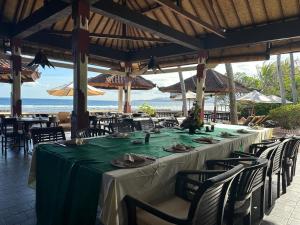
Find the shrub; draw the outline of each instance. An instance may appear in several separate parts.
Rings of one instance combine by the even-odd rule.
[[[156,112],[155,108],[148,104],[149,103],[145,103],[140,106],[139,107],[139,111],[141,111],[149,115],[150,116],[155,116]]]
[[[269,113],[270,119],[271,119],[277,122],[282,128],[289,129],[295,129],[300,127],[300,104],[292,105],[293,104],[289,104],[277,108],[270,111],[270,115]]]
[[[255,115],[259,116],[264,115],[268,115],[270,111],[271,110],[281,106],[281,104],[274,104],[258,103],[254,105],[254,109]],[[242,116],[246,118],[249,116],[250,116],[252,110],[252,106],[251,106],[247,104],[242,104],[238,103],[238,111],[240,112],[240,116]]]

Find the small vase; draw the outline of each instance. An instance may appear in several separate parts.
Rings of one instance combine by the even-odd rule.
[[[196,128],[194,127],[190,127],[189,130],[189,134],[195,134],[196,132]]]

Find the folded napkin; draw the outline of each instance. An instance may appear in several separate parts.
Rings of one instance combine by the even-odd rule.
[[[145,161],[145,157],[135,154],[131,153],[126,153],[125,155],[124,153],[123,160],[130,163],[144,162]]]
[[[211,144],[215,142],[213,141],[217,141],[212,138],[205,137],[201,137],[201,138],[194,139],[194,141],[199,142],[205,142]]]

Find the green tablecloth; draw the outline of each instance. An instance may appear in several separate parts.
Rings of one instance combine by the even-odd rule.
[[[48,144],[39,145],[36,149],[36,200],[38,225],[94,225],[95,223],[97,206],[101,184],[102,174],[117,169],[110,164],[110,161],[119,157],[127,153],[133,153],[144,154],[158,158],[167,156],[173,153],[163,151],[163,147],[168,147],[178,143],[199,147],[201,144],[193,142],[192,139],[202,136],[210,136],[222,139],[219,135],[221,131],[227,131],[232,132],[233,130],[216,128],[214,133],[190,135],[179,130],[165,129],[159,134],[151,134],[150,143],[147,144],[135,145],[131,143],[132,140],[139,139],[143,140],[145,135],[143,132],[135,132],[127,139],[122,139],[103,137],[99,138],[89,139],[87,144],[81,146],[71,147],[61,147],[56,145]]]

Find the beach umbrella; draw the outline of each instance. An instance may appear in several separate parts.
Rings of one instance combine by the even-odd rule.
[[[22,83],[27,82],[33,82],[38,79],[40,78],[40,74],[37,70],[37,66],[27,66],[24,64],[22,64],[21,79],[21,81]],[[9,60],[4,59],[0,59],[0,82],[3,83],[12,83],[13,80],[11,76],[11,65],[9,61]]]
[[[268,95],[270,96],[266,96],[273,102],[271,103],[280,103],[281,105],[282,101],[282,98],[279,97],[275,95]],[[293,103],[293,102],[286,100],[286,103],[289,104]]]
[[[63,85],[46,91],[51,95],[56,96],[73,96],[74,90],[74,85],[73,83],[68,83],[70,84]],[[89,85],[87,87],[87,92],[88,96],[91,96],[104,95],[105,92],[96,88],[93,87]]]
[[[206,73],[205,86],[205,93],[218,94],[222,94],[229,93],[230,90],[228,86],[228,77],[212,69],[207,69]],[[191,77],[184,80],[185,87],[186,91],[196,92],[197,76],[196,78],[196,75]],[[177,93],[181,93],[181,86],[180,82],[179,82],[172,85],[165,87],[159,87],[159,90],[163,92]],[[235,88],[237,93],[248,93],[250,90],[241,84],[237,82],[235,82]]]
[[[122,107],[123,103],[123,91],[125,88],[125,101],[124,105],[129,105],[129,109],[130,107],[130,96],[130,91],[133,90],[149,90],[155,87],[156,85],[152,82],[140,76],[133,76],[135,77],[129,76],[114,75],[106,74],[99,74],[98,76],[94,77],[88,79],[88,84],[92,86],[97,88],[110,89],[114,89],[119,90],[118,99],[118,112],[122,112],[123,111]],[[130,90],[126,90],[127,85],[130,80],[130,84],[131,82]]]
[[[255,90],[253,91],[238,98],[237,97],[237,101],[244,103],[274,103],[269,97]]]

